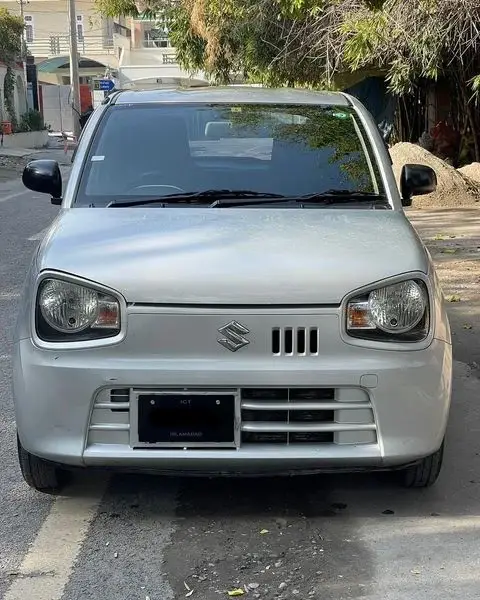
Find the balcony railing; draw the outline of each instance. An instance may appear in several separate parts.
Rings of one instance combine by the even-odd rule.
[[[27,42],[28,49],[33,56],[46,57],[60,56],[69,54],[69,35],[56,35],[43,38],[37,38],[31,42]],[[113,38],[105,36],[87,36],[80,37],[77,42],[79,54],[84,56],[95,55],[114,54],[114,47]]]
[[[171,46],[169,41],[168,38],[160,38],[156,39],[152,38],[147,38],[149,39],[144,39],[142,42],[142,47],[144,48],[159,49],[166,48],[170,48]]]
[[[177,58],[175,53],[171,53],[167,54],[165,53],[162,58],[164,66],[165,65],[173,65],[177,64]]]

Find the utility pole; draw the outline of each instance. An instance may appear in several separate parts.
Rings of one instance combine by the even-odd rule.
[[[78,55],[77,32],[75,0],[68,0],[69,11],[70,31],[70,75],[71,91],[72,97],[71,101],[73,121],[73,133],[77,140],[81,130],[79,121],[80,111],[80,91],[79,76]]]
[[[28,4],[29,0],[18,0],[20,7],[20,14],[22,22],[24,26],[22,30],[21,39],[21,57],[24,74],[25,86],[25,96],[26,108],[28,111],[28,92],[27,69],[27,47],[25,31],[25,26],[24,5]]]

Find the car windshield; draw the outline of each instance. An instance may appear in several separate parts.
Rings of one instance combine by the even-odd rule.
[[[254,194],[275,194],[292,197],[335,190],[382,194],[384,190],[372,150],[362,125],[354,110],[348,107],[299,105],[261,105],[141,104],[137,105],[115,105],[108,108],[98,127],[88,153],[75,200],[75,205],[102,207],[123,200],[146,198],[162,198],[175,193],[178,202],[182,192],[192,193],[207,190],[246,190]]]

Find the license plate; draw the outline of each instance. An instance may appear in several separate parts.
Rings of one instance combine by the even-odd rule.
[[[234,444],[235,396],[222,394],[139,394],[138,399],[138,441],[142,444],[192,445],[223,444],[230,445]]]

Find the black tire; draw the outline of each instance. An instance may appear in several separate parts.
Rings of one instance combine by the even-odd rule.
[[[66,472],[54,464],[44,460],[31,454],[23,448],[17,435],[17,445],[19,462],[22,475],[26,483],[32,488],[40,492],[53,495],[58,495],[66,484]]]
[[[423,459],[417,464],[407,468],[402,473],[403,485],[408,488],[426,488],[432,486],[436,482],[441,471],[443,461],[444,449],[444,441],[439,450],[433,454]]]

